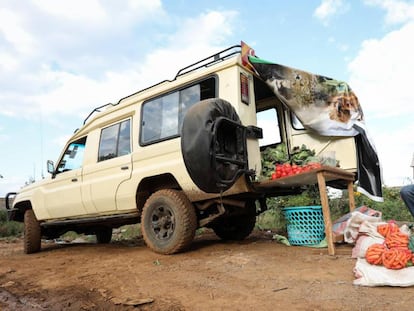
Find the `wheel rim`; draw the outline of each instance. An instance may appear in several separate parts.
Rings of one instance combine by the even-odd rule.
[[[170,239],[174,232],[175,226],[175,220],[174,215],[172,211],[169,207],[165,206],[156,207],[151,215],[151,229],[157,239],[162,240],[166,240]]]

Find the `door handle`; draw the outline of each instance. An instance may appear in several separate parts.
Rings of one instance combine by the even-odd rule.
[[[76,178],[71,179],[72,182],[77,182],[79,180]]]
[[[125,166],[121,167],[121,170],[127,170],[130,168],[128,166]]]

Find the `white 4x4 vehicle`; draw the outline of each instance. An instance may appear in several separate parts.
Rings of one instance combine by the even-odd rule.
[[[277,187],[260,188],[261,149],[283,143],[290,149],[303,144],[317,152],[335,151],[342,168],[356,173],[357,165],[355,141],[353,137],[333,137],[321,136],[302,128],[290,110],[285,106],[258,75],[242,63],[241,46],[236,45],[180,70],[174,79],[162,82],[121,99],[117,104],[111,104],[96,108],[68,141],[55,166],[52,161],[47,161],[50,177],[25,187],[18,193],[9,193],[6,200],[10,219],[24,222],[24,253],[32,253],[41,250],[41,237],[53,239],[68,231],[96,235],[98,243],[110,243],[113,228],[128,224],[141,223],[142,234],[147,245],[156,252],[170,254],[185,250],[191,243],[198,227],[210,227],[221,239],[245,239],[254,228],[257,213],[266,210],[265,197],[296,193],[301,189],[281,189]],[[13,196],[13,204],[8,204]]]

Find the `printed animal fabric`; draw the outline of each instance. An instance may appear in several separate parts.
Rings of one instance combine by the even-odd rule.
[[[353,127],[353,123],[363,121],[363,112],[356,96],[347,83],[329,78],[324,76],[313,74],[300,70],[264,61],[256,57],[249,57],[250,62],[261,77],[273,91],[277,97],[293,111],[305,127],[313,129],[321,135],[328,136],[353,136],[358,133]]]
[[[319,75],[277,64],[272,63],[254,56],[248,56],[248,60],[258,75],[262,78],[275,94],[288,108],[294,112],[305,128],[311,129],[323,136],[355,136],[358,152],[358,190],[376,201],[382,201],[381,170],[375,147],[369,138],[365,125],[363,111],[356,96],[347,83]]]

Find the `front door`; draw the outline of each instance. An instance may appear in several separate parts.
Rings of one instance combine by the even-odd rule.
[[[57,166],[54,179],[43,188],[44,201],[45,207],[52,218],[61,218],[84,215],[86,212],[82,202],[81,188],[82,180],[82,167],[86,138],[84,137],[69,144]]]

